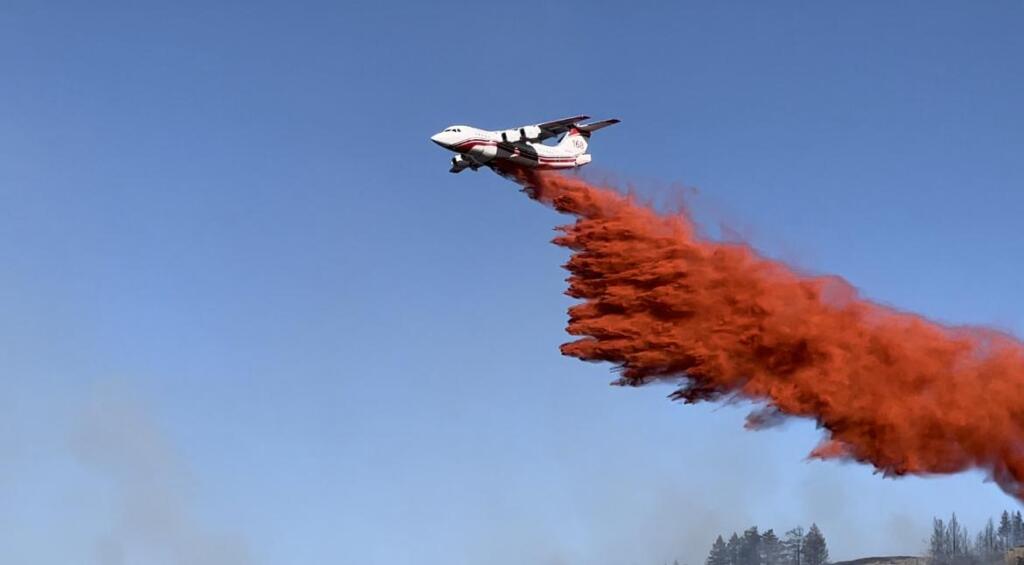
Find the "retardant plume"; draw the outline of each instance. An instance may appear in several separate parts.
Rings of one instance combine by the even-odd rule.
[[[542,174],[523,179],[537,187],[536,198],[560,211],[578,217],[553,242],[574,251],[565,268],[570,272],[568,295],[582,301],[569,309],[568,333],[580,338],[561,347],[564,354],[588,361],[605,361],[615,364],[622,375],[616,384],[637,386],[659,380],[682,383],[670,397],[690,403],[742,397],[765,405],[748,418],[748,428],[764,427],[784,416],[812,418],[828,432],[810,456],[822,459],[848,459],[870,464],[887,475],[953,473],[974,468],[985,470],[1006,492],[1024,501],[1024,344],[1005,334],[989,329],[948,327],[861,299],[855,289],[837,277],[810,277],[762,256],[746,245],[714,242],[700,237],[687,215],[662,215],[612,190],[596,187],[576,178]]]

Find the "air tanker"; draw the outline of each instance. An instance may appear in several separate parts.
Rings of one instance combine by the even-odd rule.
[[[452,125],[429,138],[435,143],[456,154],[451,159],[450,173],[459,173],[467,169],[477,170],[484,165],[501,175],[519,181],[513,174],[516,169],[553,170],[578,168],[591,162],[592,156],[588,153],[589,139],[594,131],[621,122],[617,118],[583,124],[590,117],[582,115],[505,130],[490,131],[464,125]],[[561,136],[553,145],[545,141]]]

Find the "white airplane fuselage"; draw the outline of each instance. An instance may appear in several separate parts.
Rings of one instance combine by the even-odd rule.
[[[518,130],[490,131],[456,124],[430,137],[433,142],[457,154],[453,157],[451,172],[460,172],[467,168],[476,169],[484,165],[499,169],[504,165],[534,169],[568,169],[585,165],[591,161],[591,155],[585,153],[588,147],[586,136],[574,130],[567,133],[558,145],[547,145],[540,142],[528,141],[530,135],[526,127]]]

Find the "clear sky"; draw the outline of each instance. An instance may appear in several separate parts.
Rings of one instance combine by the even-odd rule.
[[[860,466],[804,461],[820,435],[809,422],[758,433],[742,431],[744,407],[680,406],[666,401],[667,388],[609,388],[610,368],[563,358],[566,252],[548,243],[560,218],[488,172],[448,174],[448,156],[427,137],[454,122],[498,129],[581,113],[624,120],[593,137],[590,176],[632,186],[645,198],[668,204],[684,192],[710,234],[722,224],[766,252],[813,272],[842,274],[868,297],[949,322],[985,324],[1024,334],[1024,240],[1019,229],[1024,206],[1024,5],[1020,2],[696,2],[658,3],[52,2],[9,0],[0,5],[0,544],[5,562],[45,564],[659,564],[667,560],[699,565],[715,534],[756,524],[778,530],[818,522],[836,559],[922,550],[931,517],[957,511],[971,528],[1014,502],[976,472],[952,478],[887,480]]]

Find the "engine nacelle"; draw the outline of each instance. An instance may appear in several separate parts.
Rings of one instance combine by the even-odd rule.
[[[508,130],[501,132],[502,141],[510,142],[514,143],[515,142],[535,140],[541,136],[542,130],[536,126],[526,126],[518,129]]]
[[[523,138],[527,140],[534,140],[541,136],[542,132],[540,128],[536,126],[528,126],[519,129],[520,133]]]
[[[471,168],[476,169],[478,165],[473,161],[462,155],[454,155],[451,160],[452,165],[450,171],[452,173],[458,173],[467,168]]]

